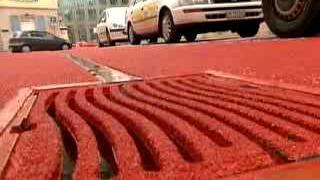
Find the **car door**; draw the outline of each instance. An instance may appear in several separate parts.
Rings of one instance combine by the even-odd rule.
[[[142,24],[142,31],[144,34],[148,34],[152,33],[157,32],[158,24],[157,26],[158,9],[159,5],[157,0],[143,0],[143,18],[144,16],[141,26]]]
[[[107,31],[106,33],[107,26],[106,21],[107,23],[107,12],[105,11],[103,11],[103,14],[102,14],[96,29],[98,37],[100,42],[104,42],[107,41]]]
[[[31,46],[32,51],[46,50],[45,49],[45,45],[44,34],[38,31],[34,31],[30,33],[31,35],[31,36],[28,41],[29,41],[29,42]]]
[[[144,16],[143,12],[144,8],[143,6],[144,4],[143,0],[135,0],[134,3],[134,4],[130,11],[132,12],[130,12],[132,19],[131,17],[132,23],[131,21],[134,30],[136,34],[140,34],[140,36],[143,32],[143,24]]]
[[[45,32],[44,33],[45,37],[44,35],[45,42],[44,42],[47,48],[46,50],[60,50],[62,45],[62,40],[55,36],[55,35]]]

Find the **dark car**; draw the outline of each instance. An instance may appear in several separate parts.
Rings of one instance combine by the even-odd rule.
[[[47,32],[41,31],[22,31],[24,32],[15,33],[9,42],[9,49],[13,52],[29,52],[34,51],[55,50],[66,50],[71,48],[72,47],[70,43],[64,39],[58,37],[54,35]]]

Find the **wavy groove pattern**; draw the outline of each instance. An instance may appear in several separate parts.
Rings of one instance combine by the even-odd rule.
[[[319,98],[315,96],[277,88],[266,87],[229,79],[224,79],[206,75],[196,75],[173,78],[153,80],[142,82],[99,87],[65,89],[57,92],[43,92],[47,98],[41,98],[35,108],[39,109],[38,113],[43,113],[43,106],[51,107],[48,114],[40,115],[46,119],[54,120],[65,129],[59,138],[63,139],[68,136],[74,147],[68,148],[75,165],[72,178],[77,179],[102,179],[102,173],[100,168],[102,161],[106,161],[115,179],[158,179],[162,177],[177,179],[191,176],[195,179],[202,179],[206,177],[225,177],[289,163],[313,157],[320,153],[320,107]]]

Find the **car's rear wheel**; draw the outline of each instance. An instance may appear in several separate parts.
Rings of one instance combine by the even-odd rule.
[[[71,47],[67,44],[62,44],[61,46],[61,50],[69,50],[70,48]]]
[[[256,36],[259,31],[260,25],[260,23],[258,22],[248,22],[250,23],[246,23],[242,24],[239,28],[238,26],[237,33],[243,38],[252,37]]]
[[[137,36],[134,30],[132,25],[130,24],[129,23],[128,30],[128,37],[130,44],[135,45],[136,45],[141,43],[141,39]]]
[[[189,42],[194,42],[196,39],[198,34],[194,32],[189,32],[184,34],[185,39]]]
[[[180,41],[181,37],[181,36],[178,31],[174,23],[173,18],[170,12],[171,11],[165,11],[163,14],[162,18],[161,16],[161,30],[162,36],[166,44],[167,43],[174,43]]]
[[[313,35],[316,31],[316,26],[319,25],[315,22],[318,18],[320,7],[320,0],[262,0],[263,4],[263,9],[265,20],[272,31],[277,35],[281,37],[297,37]]]
[[[30,46],[28,45],[23,45],[21,48],[21,52],[26,53],[33,51],[32,50]]]
[[[115,46],[115,42],[113,41],[112,40],[109,33],[108,28],[106,31],[107,35],[106,33],[107,39],[107,45],[110,46]]]

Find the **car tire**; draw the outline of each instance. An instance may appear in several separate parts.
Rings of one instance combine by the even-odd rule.
[[[277,36],[285,38],[292,37],[296,37],[309,36],[315,34],[317,29],[316,24],[317,26],[316,20],[318,19],[320,6],[320,1],[318,0],[262,0],[263,4],[263,9],[265,20],[272,32],[274,32]]]
[[[108,46],[115,46],[115,42],[113,41],[112,40],[109,33],[108,28],[106,31],[107,35],[106,33],[107,39],[108,42],[107,43]]]
[[[165,43],[175,43],[180,41],[181,37],[181,36],[178,31],[174,23],[173,18],[170,12],[171,11],[165,11],[162,16],[161,19],[161,33]]]
[[[243,24],[237,29],[237,33],[238,33],[240,37],[245,38],[249,37],[253,37],[257,35],[259,31],[260,27],[260,23],[254,22],[250,23],[247,23]]]
[[[102,43],[101,43],[99,38],[97,34],[97,38],[96,36],[97,39],[97,43],[99,48],[106,46]]]
[[[128,30],[128,39],[130,44],[133,45],[137,45],[141,43],[141,39],[137,36],[134,30],[132,25],[130,24],[129,23]]]
[[[61,45],[61,50],[69,50],[70,48],[71,47],[67,44],[65,43]]]
[[[193,32],[187,32],[189,33],[185,33],[184,36],[188,43],[189,42],[194,42],[196,39],[198,34]]]
[[[21,52],[26,53],[33,51],[32,50],[31,46],[27,45],[23,45],[21,48]]]

